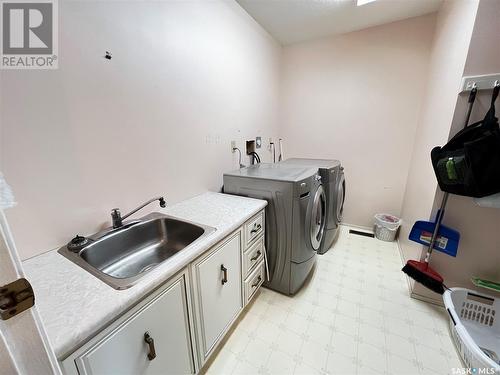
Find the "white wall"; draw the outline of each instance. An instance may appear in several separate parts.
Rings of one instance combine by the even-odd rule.
[[[434,15],[427,15],[347,34],[284,47],[282,96],[283,100],[281,133],[284,139],[286,157],[340,158],[345,168],[347,187],[344,222],[370,227],[373,222],[373,215],[378,212],[400,213],[415,132],[427,77],[427,70],[435,20]]]
[[[477,276],[492,280],[500,280],[500,209],[484,208],[477,206],[472,198],[451,195],[449,201],[444,221],[446,225],[459,231],[461,236],[457,257],[453,258],[440,253],[434,252],[432,259],[432,264],[445,279],[447,286],[459,286],[476,289],[470,280],[472,276]],[[493,0],[481,0],[479,4],[465,64],[463,71],[463,76],[478,75],[500,72],[500,51],[497,47],[500,36],[500,2]],[[449,137],[453,136],[463,127],[465,114],[468,106],[467,101],[468,95],[461,95],[456,101]],[[471,118],[471,123],[482,119],[490,105],[491,91],[479,91]],[[440,298],[420,285],[416,284],[414,290],[414,294],[440,300]],[[500,297],[500,293],[483,290],[480,291]],[[497,117],[500,110],[500,100],[496,99]],[[442,195],[438,194],[437,202]],[[435,203],[434,211],[438,208]],[[464,26],[464,19],[460,22]]]
[[[477,8],[478,1],[458,0],[444,2],[438,14],[428,74],[425,78],[427,85],[422,108],[419,116],[418,127],[414,138],[412,158],[407,177],[406,190],[403,203],[402,213],[403,223],[399,238],[405,260],[412,259],[419,259],[423,247],[408,240],[408,235],[414,222],[418,220],[429,220],[433,215],[433,205],[437,186],[437,182],[431,165],[430,152],[434,146],[444,144],[448,138],[449,133],[466,58]]]
[[[125,212],[152,196],[164,194],[169,204],[204,191],[221,189],[223,171],[237,168],[237,155],[230,153],[230,140],[240,141],[260,135],[264,140],[277,136],[279,69],[281,49],[235,2],[197,0],[184,2],[80,1],[60,1],[60,52],[59,69],[55,71],[2,71],[0,80],[3,133],[1,152],[4,174],[13,188],[19,205],[7,214],[23,259],[64,244],[76,234],[90,234],[109,222],[110,208],[119,207]],[[102,58],[106,50],[112,52],[112,61]],[[269,161],[269,154],[264,147],[260,155]]]

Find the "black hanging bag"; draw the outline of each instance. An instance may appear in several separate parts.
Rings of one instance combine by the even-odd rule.
[[[431,157],[434,170],[441,190],[453,194],[474,197],[482,197],[500,192],[500,131],[498,119],[495,115],[495,102],[500,90],[500,85],[494,87],[490,108],[483,120],[466,127],[458,133],[443,147],[435,147],[431,152]]]

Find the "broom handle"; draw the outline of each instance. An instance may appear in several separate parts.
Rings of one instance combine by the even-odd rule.
[[[436,219],[436,223],[431,239],[426,255],[425,260],[423,260],[427,263],[429,262],[430,256],[433,250],[433,249],[438,237],[438,233],[444,216],[445,210],[449,195],[449,193],[445,192],[439,209],[437,215]]]
[[[444,216],[446,206],[449,195],[449,193],[445,192],[442,200],[441,205],[436,218],[436,223],[431,239],[424,261],[428,264],[429,260],[435,244],[437,240],[439,229]],[[464,129],[468,126],[474,102],[476,98],[477,87],[475,83],[469,95],[468,102],[468,110],[466,114]]]

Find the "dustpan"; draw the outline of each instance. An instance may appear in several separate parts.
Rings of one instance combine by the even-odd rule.
[[[434,244],[433,249],[451,256],[456,257],[460,237],[460,233],[457,231],[441,224],[439,228],[436,240]],[[432,235],[436,226],[436,222],[422,221],[418,221],[413,225],[408,239],[423,245],[429,246],[431,241]],[[439,217],[440,212],[438,211],[437,217]]]

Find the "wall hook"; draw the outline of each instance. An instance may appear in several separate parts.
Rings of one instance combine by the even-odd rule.
[[[105,54],[105,56],[104,56],[106,59],[111,60],[112,58],[112,54],[108,51],[106,51]]]

